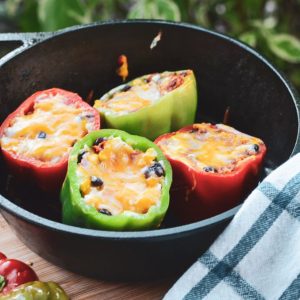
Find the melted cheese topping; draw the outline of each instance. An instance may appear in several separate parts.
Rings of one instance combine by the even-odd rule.
[[[182,85],[184,81],[184,77],[192,73],[192,71],[188,70],[186,71],[157,73],[143,76],[134,80],[127,85],[122,85],[112,90],[103,96],[100,100],[96,100],[94,107],[101,112],[107,114],[122,115],[139,110],[143,108],[151,105],[158,101],[161,97]]]
[[[59,94],[53,95],[41,94],[34,102],[33,110],[24,115],[16,117],[5,131],[1,139],[1,147],[10,152],[20,156],[33,158],[42,162],[47,162],[56,163],[69,154],[71,148],[77,139],[85,135],[92,129],[93,117],[89,112],[85,112],[82,107],[77,107],[73,104],[67,104],[67,100],[64,96]]]
[[[202,123],[193,125],[193,130],[185,132],[177,132],[168,138],[160,140],[158,144],[165,154],[173,159],[181,161],[191,167],[205,172],[224,173],[233,171],[239,164],[243,160],[255,155],[260,151],[260,147],[263,143],[260,139],[244,134],[228,126],[220,124],[214,125]]]
[[[100,145],[89,149],[87,147],[80,155],[80,161],[77,168],[77,175],[79,179],[81,193],[83,198],[86,203],[94,207],[101,213],[116,215],[126,211],[130,211],[142,214],[147,213],[150,207],[160,203],[161,191],[164,176],[158,176],[153,172],[147,172],[156,162],[157,153],[153,148],[149,148],[145,153],[139,150],[134,149],[118,137],[111,137],[104,140]]]

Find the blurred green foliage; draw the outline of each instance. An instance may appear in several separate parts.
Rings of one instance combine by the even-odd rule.
[[[285,72],[294,84],[300,89],[300,0],[101,0],[5,0],[0,2],[0,16],[9,26],[3,27],[8,31],[52,31],[78,24],[83,24],[111,19],[137,18],[160,19],[189,22],[195,24],[221,32],[239,39],[255,48],[269,59],[280,69]]]

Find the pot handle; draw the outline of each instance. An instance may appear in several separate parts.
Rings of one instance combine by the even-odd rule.
[[[0,33],[0,62],[2,63],[7,60],[14,55],[31,46],[35,44],[40,41],[53,36],[56,33],[50,32],[44,32],[36,33],[32,32],[34,33]]]

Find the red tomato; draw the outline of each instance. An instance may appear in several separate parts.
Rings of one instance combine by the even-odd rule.
[[[18,260],[12,259],[7,259],[5,255],[0,252],[0,289],[0,293],[7,293],[15,288],[20,285],[25,283],[38,280],[38,278],[36,274],[31,267],[24,263]],[[1,285],[1,279],[4,280],[3,284]],[[3,285],[2,291],[1,288]]]

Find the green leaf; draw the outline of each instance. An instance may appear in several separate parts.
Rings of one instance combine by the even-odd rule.
[[[257,42],[257,38],[255,33],[251,31],[247,31],[249,32],[246,32],[242,34],[238,37],[241,41],[251,46],[251,47],[255,47]]]
[[[171,0],[137,0],[130,10],[129,9],[128,18],[132,18],[161,19],[177,21],[180,21],[181,17],[179,7]]]
[[[189,10],[194,10],[194,5],[193,1],[187,1],[177,0],[173,0],[173,1],[176,5],[178,8],[180,12],[180,19],[186,21],[190,20],[189,19]],[[197,6],[199,6],[198,4]],[[191,20],[190,21],[191,23]]]
[[[80,23],[78,16],[84,16],[85,14],[83,7],[80,2],[80,0],[38,0],[38,17],[41,24],[41,29],[45,31],[52,31]]]
[[[274,17],[270,16],[272,17],[269,17],[265,19],[264,19],[263,23],[265,28],[270,29],[274,29],[278,23],[278,19]]]
[[[195,18],[196,22],[200,25],[206,27],[210,27],[209,12],[209,6],[206,4],[202,4],[204,5],[197,5],[197,7],[195,7],[195,12],[194,10]]]
[[[290,73],[290,78],[293,84],[300,90],[300,70],[298,69],[293,69]]]
[[[1,292],[4,287],[6,283],[4,277],[0,275],[0,294]]]
[[[18,21],[20,26],[23,32],[24,31],[35,32],[40,31],[40,21],[39,23],[37,12],[38,4],[36,0],[25,0],[23,4],[23,11],[21,15],[19,16]]]
[[[94,4],[89,4],[89,8],[93,6],[92,10],[94,14],[93,15],[93,20],[97,21],[100,20],[106,20],[113,19],[117,18],[117,19],[121,18],[125,18],[125,15],[122,14],[121,9],[122,6],[120,1],[113,0],[109,0],[103,1],[96,0],[95,2],[94,0]],[[86,3],[92,3],[92,1],[90,0],[90,1]]]
[[[274,34],[270,35],[267,41],[270,49],[276,56],[288,62],[293,63],[299,63],[300,61],[300,40],[293,36],[288,34]]]
[[[5,3],[7,14],[10,16],[16,16],[17,12],[22,1],[23,0],[6,0]]]
[[[243,2],[244,10],[246,11],[248,19],[253,19],[258,17],[261,16],[262,7],[264,4],[262,0],[244,0]]]

